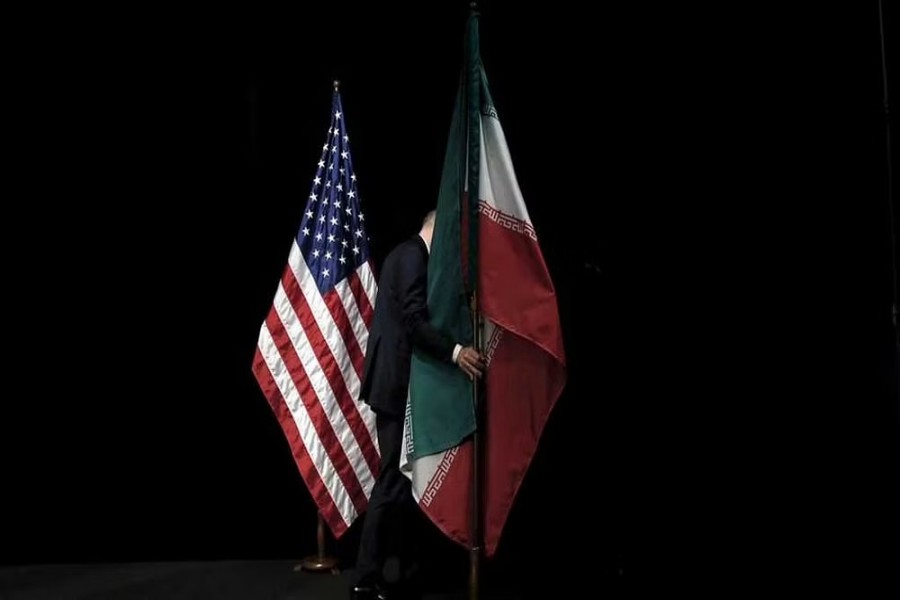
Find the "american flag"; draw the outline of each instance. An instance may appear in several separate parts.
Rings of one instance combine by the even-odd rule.
[[[301,222],[269,313],[261,327],[253,365],[253,373],[281,425],[298,468],[322,516],[336,538],[342,535],[365,509],[378,471],[379,457],[374,415],[366,404],[359,401],[364,355],[377,289],[371,265],[365,221],[351,160],[348,134],[340,95],[335,85],[330,123]]]

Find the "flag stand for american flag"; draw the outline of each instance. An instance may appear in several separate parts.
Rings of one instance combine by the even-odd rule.
[[[325,523],[321,513],[318,514],[317,535],[317,554],[303,559],[304,560],[293,568],[294,572],[303,570],[315,572],[329,572],[336,575],[339,571],[337,567],[339,561],[334,557],[325,554]]]
[[[303,216],[269,312],[261,326],[252,370],[280,425],[301,476],[318,510],[317,554],[302,561],[294,570],[336,571],[337,560],[325,554],[326,526],[338,540],[366,509],[380,463],[374,412],[359,399],[365,350],[377,291],[375,276],[371,266],[365,220],[350,153],[348,134],[337,80],[335,81],[329,125]]]

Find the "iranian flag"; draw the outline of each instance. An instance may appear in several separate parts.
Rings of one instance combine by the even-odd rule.
[[[466,64],[452,119],[438,200],[436,223],[429,261],[428,304],[431,323],[465,344],[473,344],[474,328],[469,299],[475,296],[481,319],[483,352],[488,362],[482,395],[483,411],[477,421],[472,383],[458,367],[435,361],[423,354],[413,354],[400,469],[411,479],[414,496],[420,507],[446,535],[467,547],[482,544],[488,557],[495,553],[506,518],[540,440],[543,429],[566,381],[565,359],[555,291],[516,178],[510,155],[479,55],[477,14],[471,15],[467,24]],[[481,497],[484,540],[472,540],[473,435],[476,431],[483,452]]]

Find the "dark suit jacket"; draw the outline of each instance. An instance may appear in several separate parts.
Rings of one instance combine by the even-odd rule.
[[[398,245],[385,259],[378,284],[374,317],[367,344],[362,385],[360,395],[376,412],[399,418],[404,416],[409,380],[411,355],[413,346],[440,360],[451,361],[456,342],[429,325],[427,307],[427,273],[428,251],[423,239],[417,236]]]

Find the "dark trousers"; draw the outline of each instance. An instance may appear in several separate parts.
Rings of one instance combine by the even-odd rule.
[[[379,414],[376,420],[377,435],[381,454],[380,472],[373,487],[363,524],[357,561],[357,574],[359,583],[367,584],[379,582],[395,583],[403,579],[410,568],[409,560],[414,550],[412,531],[417,510],[411,492],[410,481],[399,470],[402,440],[403,419]]]

